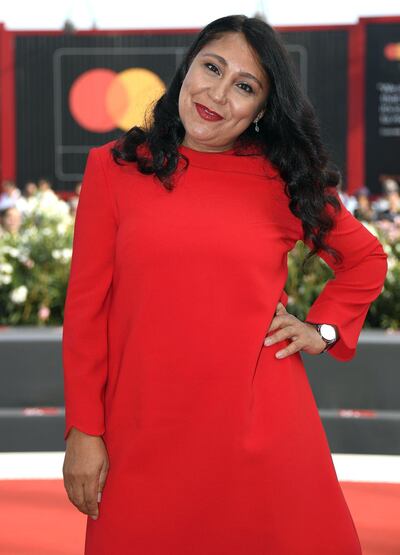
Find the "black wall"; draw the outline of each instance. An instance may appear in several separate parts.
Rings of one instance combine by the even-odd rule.
[[[380,191],[380,176],[386,175],[400,176],[399,156],[400,148],[400,55],[397,59],[389,59],[385,54],[385,47],[391,44],[400,43],[400,23],[372,23],[366,25],[366,56],[365,79],[366,101],[365,105],[366,139],[365,152],[366,184],[371,191]]]
[[[134,66],[147,67],[157,73],[168,86],[184,52],[196,34],[122,35],[42,35],[16,36],[16,75],[17,182],[22,187],[27,180],[46,176],[53,182],[55,189],[64,190],[72,189],[75,183],[80,180],[89,148],[106,142],[120,135],[122,131],[118,128],[106,133],[90,132],[80,127],[70,115],[67,100],[68,92],[73,80],[82,72],[91,68],[102,67],[119,71]],[[301,83],[316,109],[321,125],[323,137],[334,161],[344,174],[346,169],[347,101],[347,31],[328,30],[281,33],[292,56]]]

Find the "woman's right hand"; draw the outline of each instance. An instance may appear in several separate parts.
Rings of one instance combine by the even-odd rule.
[[[83,513],[91,516],[94,520],[97,519],[99,511],[98,507],[99,497],[104,488],[109,466],[109,460],[105,444],[101,436],[90,435],[80,431],[76,428],[72,427],[67,437],[66,444],[67,444],[63,467],[64,486],[67,492],[69,500]]]

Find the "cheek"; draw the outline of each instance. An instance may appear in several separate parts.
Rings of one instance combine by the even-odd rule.
[[[178,102],[178,109],[180,118],[183,122],[185,121],[188,110],[188,104],[190,96],[187,85],[183,82],[180,92]]]
[[[195,92],[198,87],[196,76],[195,72],[189,70],[185,78],[182,83],[179,98],[179,105],[186,105],[190,102],[190,98]]]
[[[186,77],[182,84],[178,101],[178,108],[180,117],[183,123],[184,123],[194,116],[194,100],[202,94],[204,89],[204,84],[200,76],[195,72],[190,72]]]
[[[231,120],[234,125],[238,125],[246,127],[251,123],[255,116],[256,109],[256,105],[250,102],[245,99],[235,99],[231,103]]]

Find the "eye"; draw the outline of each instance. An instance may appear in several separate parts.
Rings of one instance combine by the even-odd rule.
[[[250,93],[254,93],[254,91],[252,87],[246,83],[239,83],[239,85],[237,86],[244,85],[245,88],[241,89],[244,90],[246,92]],[[241,86],[240,88],[242,88]]]
[[[219,73],[219,71],[216,65],[215,65],[210,62],[207,62],[203,65],[207,68],[214,73],[217,73],[213,70],[216,69]],[[245,92],[250,93],[248,94],[253,94],[254,92],[252,87],[246,83],[239,83],[239,85],[243,85],[248,88],[246,89],[241,89]],[[211,67],[211,68],[209,67],[210,65]],[[215,69],[210,69],[213,68]]]
[[[212,63],[211,63],[208,62],[203,65],[209,69],[209,70],[215,72],[213,73],[217,73],[219,71],[217,67],[218,66],[216,66]]]

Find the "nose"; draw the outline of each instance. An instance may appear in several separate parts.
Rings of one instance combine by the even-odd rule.
[[[225,104],[227,97],[227,84],[222,79],[212,84],[209,88],[208,93],[212,101],[219,104]]]

